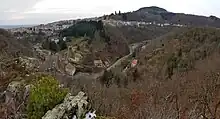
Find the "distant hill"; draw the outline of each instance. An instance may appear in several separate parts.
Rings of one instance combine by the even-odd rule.
[[[159,7],[153,6],[149,7],[144,7],[139,9],[138,11],[141,12],[156,12],[160,13],[169,12],[167,10]]]
[[[115,15],[111,15],[110,18],[113,19],[117,20],[134,21],[139,21],[152,22],[154,21],[160,23],[165,23],[178,24],[194,26],[207,26],[216,27],[220,27],[220,20],[218,17],[211,15],[210,17],[195,15],[190,14],[178,13],[170,12],[162,8],[154,6],[150,7],[144,7],[132,12],[123,13]]]
[[[0,25],[0,28],[9,29],[16,28],[27,27],[31,27],[36,25]]]

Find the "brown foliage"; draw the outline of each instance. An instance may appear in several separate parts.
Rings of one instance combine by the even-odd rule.
[[[138,64],[136,72],[131,70],[131,72],[137,81],[136,82],[130,81],[129,82],[126,88],[118,87],[113,84],[110,87],[100,86],[96,83],[94,84],[92,89],[88,84],[86,89],[90,96],[91,97],[93,106],[99,110],[102,115],[107,115],[117,117],[121,119],[142,119],[149,118],[162,119],[166,118],[191,119],[203,117],[206,118],[218,119],[220,112],[219,102],[220,98],[220,78],[219,74],[220,70],[219,65],[220,64],[218,60],[220,56],[219,54],[217,45],[219,41],[213,39],[218,39],[218,35],[212,37],[211,33],[219,32],[211,29],[194,29],[191,31],[185,32],[182,39],[174,40],[165,40],[160,43],[165,45],[163,46],[158,44],[153,47],[154,42],[153,40],[145,50],[140,52],[137,56],[140,62]],[[166,72],[169,67],[169,59],[171,56],[175,59],[170,59],[173,69],[172,79],[166,79]],[[202,55],[203,51],[198,54],[202,57],[195,57],[194,52],[199,49],[209,52],[207,55]],[[187,65],[191,65],[193,68],[182,67],[185,65],[179,65],[185,60]],[[186,35],[192,33],[192,31],[199,34],[194,36]],[[186,68],[188,70],[179,70],[182,68]],[[197,46],[191,45],[189,44],[197,44]],[[133,76],[129,75],[129,79]],[[194,38],[198,36],[197,40]],[[138,77],[134,74],[140,75]],[[92,94],[95,92],[96,96]],[[93,97],[99,97],[94,99]]]
[[[117,83],[112,83],[112,77],[115,78],[113,74],[120,74],[121,72],[116,69],[114,73],[110,73],[101,80],[105,83],[111,83],[109,86],[102,85],[99,80],[84,79],[74,80],[70,78],[66,79],[63,77],[58,80],[66,80],[66,84],[70,87],[72,92],[77,94],[79,90],[85,91],[88,94],[92,107],[97,110],[98,115],[116,117],[119,119],[144,119],[148,118],[157,119],[170,119],[174,118],[183,119],[193,119],[202,117],[207,118],[216,119],[220,118],[220,77],[219,58],[220,58],[218,46],[219,42],[218,30],[210,29],[191,29],[183,32],[183,34],[175,36],[179,39],[173,39],[173,36],[168,39],[151,41],[145,50],[138,53],[136,57],[139,63],[136,69],[130,69],[129,76],[126,87],[118,86]],[[167,71],[171,71],[170,80],[167,76]],[[179,70],[183,68],[188,70]],[[129,79],[135,79],[135,82]],[[192,66],[192,68],[188,68],[188,66]]]

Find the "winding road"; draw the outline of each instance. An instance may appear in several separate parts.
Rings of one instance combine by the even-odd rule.
[[[103,71],[96,73],[84,73],[82,72],[78,73],[73,76],[67,75],[57,71],[53,73],[55,74],[55,76],[59,81],[67,83],[68,82],[71,80],[78,79],[83,79],[90,80],[97,79],[102,76],[103,76],[104,72],[104,69]],[[108,71],[109,71],[115,68],[116,67],[121,65],[123,61],[127,60],[135,51],[138,48],[146,44],[148,40],[140,42],[137,43],[134,43],[129,45],[129,52],[131,52],[127,55],[119,59],[106,69]],[[40,67],[41,71],[43,69],[45,69],[45,67],[52,67],[53,63],[51,62],[56,62],[58,58],[57,55],[51,55],[53,56],[48,56],[46,61],[41,65],[42,69]]]
[[[139,43],[134,43],[129,45],[129,52],[131,52],[127,55],[119,59],[113,64],[107,68],[107,71],[109,71],[114,68],[121,65],[121,63],[131,56],[134,52],[135,50],[136,49],[143,45],[147,43],[147,39],[146,41],[138,42]]]

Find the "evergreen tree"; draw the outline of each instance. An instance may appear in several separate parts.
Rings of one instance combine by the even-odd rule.
[[[103,24],[103,23],[100,19],[97,23],[96,28],[97,26],[97,30],[103,30],[104,29]]]
[[[106,14],[105,16],[104,14],[103,19],[106,20],[107,18]]]
[[[59,49],[62,50],[63,50],[67,48],[66,42],[61,39],[60,41],[59,39],[58,46],[59,44]]]
[[[42,44],[42,47],[45,49],[49,50],[50,48],[50,42],[47,38]]]
[[[127,16],[124,12],[124,14],[122,14],[122,18],[125,22],[127,20]]]
[[[54,51],[55,52],[59,51],[59,48],[55,41],[51,41],[50,44],[50,50]]]
[[[121,12],[120,9],[118,14],[121,15]]]

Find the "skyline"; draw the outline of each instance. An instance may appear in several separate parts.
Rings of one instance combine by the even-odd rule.
[[[56,21],[63,20],[83,18],[96,17],[101,16],[105,14],[109,14],[114,13],[114,11],[128,12],[137,10],[142,7],[157,6],[165,9],[171,12],[191,14],[207,16],[213,15],[219,17],[220,17],[220,12],[218,6],[220,3],[220,1],[216,0],[193,0],[195,1],[189,0],[182,1],[170,0],[165,0],[167,1],[161,0],[148,1],[140,0],[130,1],[122,0],[118,1],[118,0],[105,1],[101,0],[83,0],[79,1],[71,0],[15,0],[17,1],[11,0],[1,0],[0,9],[0,25],[12,25],[43,24]]]

